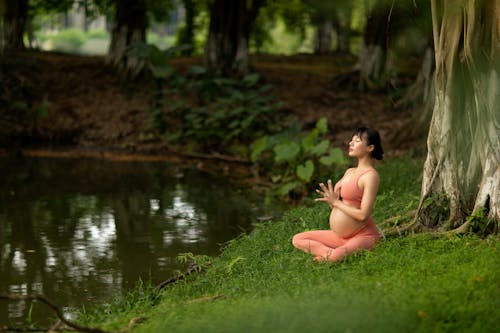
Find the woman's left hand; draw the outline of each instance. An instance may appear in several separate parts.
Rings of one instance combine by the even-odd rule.
[[[318,201],[327,202],[331,208],[333,208],[339,199],[339,193],[335,192],[332,185],[332,181],[328,179],[327,186],[325,186],[324,182],[319,184],[320,188],[315,191],[323,197],[315,199],[315,201]]]

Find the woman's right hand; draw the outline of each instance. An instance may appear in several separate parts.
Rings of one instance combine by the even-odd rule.
[[[331,209],[335,207],[335,203],[339,200],[339,193],[334,191],[332,183],[333,182],[329,179],[327,182],[327,186],[325,186],[324,182],[319,184],[320,188],[315,191],[323,197],[319,198],[316,198],[315,201],[319,201],[328,203]]]

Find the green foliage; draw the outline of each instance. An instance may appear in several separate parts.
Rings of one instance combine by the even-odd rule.
[[[470,225],[470,230],[474,233],[483,236],[490,234],[494,232],[499,232],[495,229],[497,225],[493,219],[488,217],[487,211],[485,207],[481,207],[481,208],[472,213],[466,220]]]
[[[87,38],[90,39],[109,39],[110,37],[109,33],[105,30],[101,30],[89,30],[86,34]]]
[[[162,50],[154,44],[136,43],[129,51],[131,55],[145,61],[155,81],[155,88],[152,93],[150,110],[146,130],[149,134],[142,135],[146,139],[161,136],[171,144],[182,145],[192,150],[227,152],[247,157],[249,153],[247,146],[255,137],[277,132],[282,127],[278,120],[278,106],[270,92],[271,86],[261,84],[259,74],[252,73],[240,78],[228,78],[214,77],[201,66],[193,66],[185,76],[176,73],[170,62],[172,58],[191,46],[187,45],[176,46]]]
[[[82,46],[86,41],[86,37],[83,31],[78,29],[68,29],[60,31],[58,34],[53,35],[51,38],[52,46],[54,50],[65,52],[78,53],[78,52]]]
[[[131,56],[143,60],[155,80],[155,88],[152,92],[146,127],[147,131],[151,131],[155,133],[164,134],[169,125],[166,118],[166,114],[169,110],[170,97],[177,92],[172,88],[181,84],[182,78],[176,74],[174,68],[169,61],[185,48],[187,46],[175,46],[163,50],[154,44],[136,43],[127,51]],[[171,89],[166,89],[167,80],[170,83]]]
[[[201,267],[205,267],[211,264],[213,259],[213,258],[210,257],[205,255],[194,255],[193,253],[187,252],[189,253],[182,253],[178,254],[177,259],[180,263],[185,264],[191,263],[192,264],[196,265],[201,268]]]
[[[192,86],[196,92],[200,101],[200,107],[195,107],[186,111],[185,120],[192,121],[193,127],[184,128],[185,136],[194,140],[206,140],[209,149],[218,146],[226,146],[234,141],[241,142],[248,142],[256,136],[272,132],[277,129],[276,104],[269,93],[270,86],[257,86],[258,74],[249,74],[243,80],[214,78],[206,77],[200,80],[192,81]],[[213,94],[217,90],[217,95]]]
[[[379,192],[376,199],[373,215],[374,219],[380,223],[391,216],[391,224],[383,227],[389,227],[410,221],[414,215],[406,213],[414,210],[418,207],[420,196],[421,172],[423,168],[423,160],[414,160],[408,157],[401,157],[403,158],[392,159],[377,166],[377,169],[380,175],[380,179]]]
[[[237,146],[243,147],[257,136],[275,132],[281,128],[278,118],[278,106],[270,92],[270,86],[260,84],[260,78],[258,74],[250,74],[240,79],[221,78],[211,76],[203,67],[195,66],[189,71],[187,80],[183,82],[182,91],[188,91],[194,93],[196,102],[189,105],[180,98],[177,103],[170,104],[170,114],[175,116],[167,120],[179,126],[170,126],[177,129],[165,134],[170,143],[185,144],[195,144],[200,150],[215,150],[221,152],[226,152]],[[249,153],[246,148],[239,152],[245,156]],[[180,94],[178,97],[183,98]]]
[[[272,173],[272,179],[277,185],[274,190],[278,196],[285,196],[291,194],[299,197],[305,194],[312,180],[316,183],[322,178],[346,165],[348,161],[340,149],[330,147],[330,142],[326,137],[328,130],[326,118],[320,118],[316,124],[315,128],[310,131],[302,131],[300,125],[296,124],[281,133],[259,138],[251,144],[251,160],[260,164],[263,169]]]
[[[440,195],[436,195],[428,197],[424,199],[422,211],[423,211],[423,216],[428,216],[429,220],[435,225],[439,224],[440,222],[447,221],[449,217],[449,201],[448,197],[444,194]]]

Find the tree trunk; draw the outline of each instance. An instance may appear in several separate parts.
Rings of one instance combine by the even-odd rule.
[[[352,4],[348,1],[343,7],[338,10],[335,16],[334,24],[334,28],[337,34],[337,42],[336,51],[342,53],[350,53],[351,51],[350,42],[351,28],[350,28],[352,12]]]
[[[421,198],[416,220],[421,226],[436,227],[446,230],[458,228],[458,231],[465,231],[470,227],[483,229],[488,227],[492,231],[498,231],[500,220],[500,43],[500,1],[464,0],[451,2],[444,0],[432,0],[432,6],[436,69],[435,78],[435,100],[428,138],[428,153],[424,168]],[[473,213],[476,219],[465,219]],[[438,216],[445,219],[438,220]],[[495,221],[487,225],[488,221]]]
[[[402,100],[397,103],[408,105],[411,108],[423,106],[427,109],[432,110],[434,91],[433,93],[434,85],[433,81],[435,68],[434,61],[434,50],[430,46],[425,49],[423,54],[421,66],[414,83],[409,87]]]
[[[393,14],[393,8],[387,1],[374,7],[375,8],[369,14],[366,26],[362,45],[359,52],[358,63],[356,67],[360,72],[360,80],[358,85],[360,90],[373,90],[386,89],[388,84],[393,78],[395,74],[395,69],[388,51],[389,47],[389,42],[395,29],[391,21]]]
[[[5,10],[6,4],[6,0],[0,0],[0,56],[2,55],[4,50],[5,44],[4,22]]]
[[[333,28],[332,23],[328,20],[319,23],[316,27],[316,32],[314,42],[314,54],[323,55],[331,53],[332,40]]]
[[[344,26],[338,25],[336,29],[337,35],[337,46],[336,51],[342,53],[347,53],[345,54],[351,53],[350,40],[350,28]]]
[[[111,40],[107,57],[107,61],[124,73],[133,76],[137,75],[144,67],[144,61],[130,55],[128,51],[133,44],[138,42],[145,43],[146,41],[147,15],[146,17],[146,0],[116,0],[116,5],[114,21],[112,29]]]
[[[23,36],[27,18],[28,16],[28,0],[15,0],[17,1],[6,0],[4,3],[4,18],[3,22],[4,38],[4,46],[5,50],[17,50],[24,49],[24,45]]]
[[[214,0],[210,10],[210,19],[209,32],[205,47],[205,63],[210,71],[219,75],[226,76],[245,75],[248,71],[248,46],[249,38],[252,26],[264,1],[265,0]]]
[[[184,0],[182,1],[185,11],[185,18],[184,20],[185,24],[183,28],[180,32],[178,43],[180,45],[190,45],[191,47],[184,50],[182,52],[183,55],[188,56],[192,55],[194,48],[194,21],[196,14],[196,6],[193,0]]]

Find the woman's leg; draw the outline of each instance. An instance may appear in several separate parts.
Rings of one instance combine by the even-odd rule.
[[[373,248],[375,244],[378,239],[378,235],[356,235],[348,239],[347,238],[343,245],[330,252],[327,256],[321,256],[321,258],[315,258],[321,260],[338,261],[348,255],[357,251],[364,249],[368,250]]]
[[[295,247],[307,253],[315,254],[316,258],[321,257],[325,258],[329,257],[332,252],[337,248],[341,247],[345,244],[346,240],[336,235],[333,231],[329,230],[318,230],[314,231],[309,231],[297,234],[293,238],[292,242]]]

